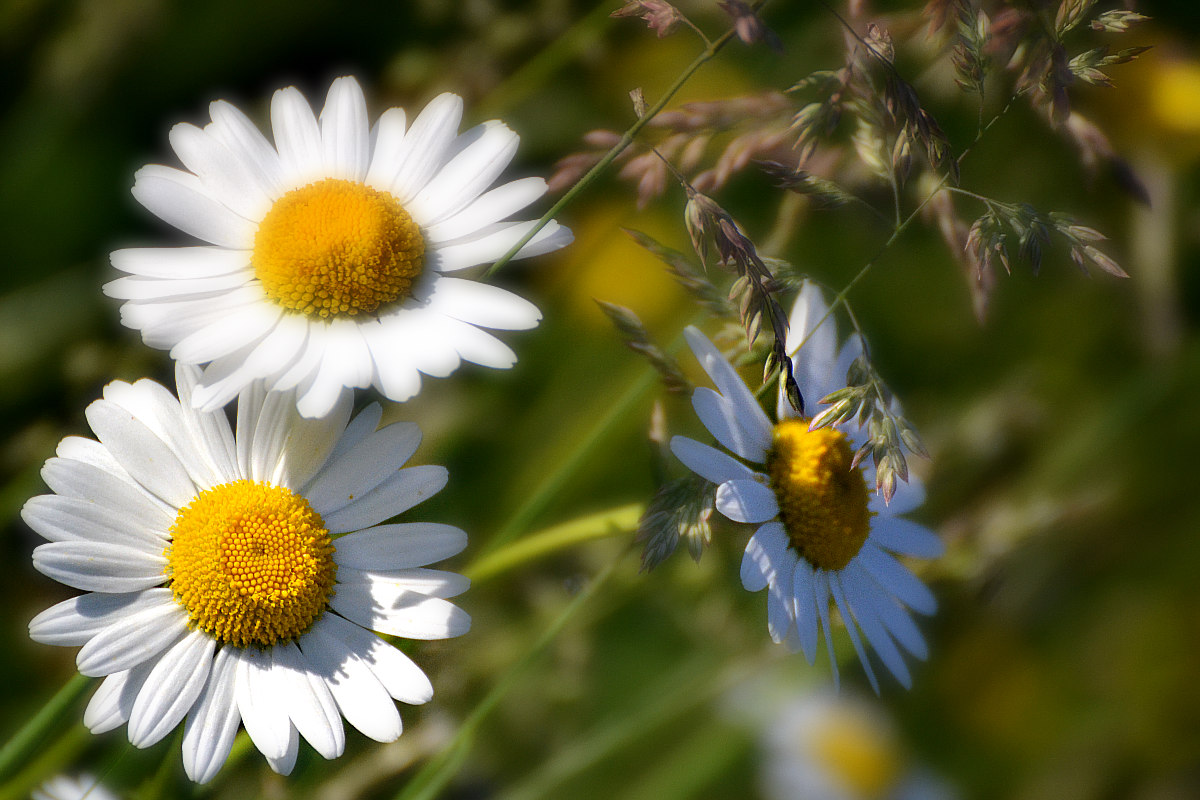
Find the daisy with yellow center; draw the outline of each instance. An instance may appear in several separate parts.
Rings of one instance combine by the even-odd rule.
[[[767,588],[768,629],[773,640],[803,651],[812,664],[821,634],[832,643],[831,605],[836,607],[872,686],[879,687],[859,630],[895,678],[908,688],[912,679],[901,651],[924,659],[927,647],[909,612],[931,614],[937,607],[932,594],[893,554],[931,558],[942,553],[941,541],[927,528],[899,516],[921,505],[923,490],[915,477],[899,486],[889,506],[867,487],[876,484],[870,459],[851,467],[854,452],[865,438],[860,430],[850,427],[809,430],[808,419],[798,418],[782,394],[777,401],[777,421],[773,425],[739,376],[711,342],[694,327],[684,331],[692,350],[718,389],[697,388],[692,403],[704,427],[733,455],[685,437],[673,437],[670,449],[691,470],[717,485],[716,508],[733,521],[760,525],[747,546],[740,571],[744,587],[754,592]],[[839,349],[835,324],[817,286],[805,283],[792,310],[787,345],[800,391],[810,405],[841,387],[849,364],[862,353],[860,340],[852,338]],[[837,681],[837,663],[829,646],[830,664]],[[762,467],[756,471],[738,458]]]
[[[459,134],[463,103],[455,94],[439,95],[408,125],[403,109],[391,108],[371,127],[362,90],[352,77],[334,80],[319,119],[295,86],[277,91],[270,106],[274,145],[234,106],[222,100],[210,104],[211,122],[202,128],[184,122],[171,129],[170,141],[185,170],[151,164],[138,171],[132,193],[150,212],[206,244],[190,247],[125,249],[112,253],[112,264],[127,275],[104,286],[107,295],[123,300],[122,323],[140,331],[147,345],[167,350],[180,363],[207,365],[192,401],[203,411],[223,406],[257,378],[276,391],[294,390],[303,416],[318,417],[331,410],[342,388],[374,386],[391,400],[404,401],[420,391],[421,375],[447,376],[464,360],[494,368],[509,368],[517,360],[511,349],[480,328],[516,330],[535,327],[541,315],[531,303],[498,288],[452,275],[499,259],[529,231],[534,223],[508,220],[546,192],[542,178],[526,178],[489,189],[514,157],[519,137],[499,121],[486,122]],[[519,250],[518,259],[558,249],[571,241],[570,231],[552,222]]]
[[[197,783],[210,780],[225,761],[240,723],[275,771],[287,774],[295,763],[301,736],[326,759],[340,756],[345,743],[343,718],[364,734],[384,743],[400,736],[401,720],[393,700],[422,704],[432,697],[432,684],[411,660],[371,631],[419,640],[459,636],[470,627],[467,615],[445,599],[465,591],[469,582],[458,574],[425,568],[464,549],[467,535],[455,527],[419,522],[380,524],[438,492],[448,480],[444,467],[402,467],[420,444],[420,429],[408,422],[379,427],[381,408],[373,404],[351,419],[351,391],[340,392],[327,416],[315,420],[299,416],[293,392],[268,392],[257,382],[239,397],[235,436],[223,411],[199,411],[189,402],[199,386],[199,368],[181,365],[177,367],[178,399],[154,381],[112,382],[86,412],[97,439],[65,438],[41,473],[54,493],[31,498],[22,509],[23,519],[49,542],[34,549],[34,567],[53,579],[87,592],[45,610],[29,624],[34,641],[81,648],[76,661],[81,674],[105,678],[86,709],[84,723],[96,734],[127,724],[129,740],[140,748],[157,743],[182,722],[184,770]]]

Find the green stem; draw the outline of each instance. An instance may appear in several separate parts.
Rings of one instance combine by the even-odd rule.
[[[527,536],[508,546],[478,559],[466,567],[464,574],[476,585],[527,562],[535,560],[554,552],[578,544],[635,530],[645,507],[642,503],[634,503],[588,515]]]
[[[61,724],[93,682],[91,678],[76,674],[0,749],[0,779],[6,779],[17,769],[23,766],[39,749],[53,728]]]
[[[565,628],[567,623],[608,580],[623,559],[618,557],[611,562],[581,591],[576,595],[554,621],[542,633],[527,652],[502,676],[462,723],[448,745],[439,755],[428,761],[397,796],[395,800],[433,800],[454,776],[468,755],[478,728],[531,665]]]
[[[538,220],[532,228],[503,256],[488,268],[483,275],[485,279],[492,276],[514,258],[519,251],[564,208],[569,204],[601,174],[609,167],[612,163],[633,141],[640,132],[671,100],[698,69],[717,55],[736,34],[735,29],[731,28],[701,52],[696,58],[674,81],[659,100],[628,128],[617,143]],[[763,4],[757,3],[755,9]]]
[[[51,744],[40,749],[29,763],[0,789],[0,800],[27,800],[32,790],[48,777],[63,771],[69,764],[73,763],[88,744],[92,737],[89,731],[81,725],[69,727],[64,735]]]

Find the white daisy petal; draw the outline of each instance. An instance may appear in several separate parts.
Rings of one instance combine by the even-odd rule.
[[[495,369],[509,369],[518,361],[515,353],[500,340],[476,327],[451,318],[442,318],[438,327],[440,333],[446,342],[451,344],[462,360]]]
[[[60,496],[80,499],[108,509],[120,510],[131,517],[144,521],[149,528],[165,531],[170,525],[175,515],[162,502],[123,474],[118,474],[109,469],[74,459],[57,457],[47,460],[40,474],[49,488]]]
[[[800,645],[807,660],[810,665],[814,663],[819,640],[817,610],[814,606],[814,570],[805,558],[798,558],[793,575],[793,591],[794,615]]]
[[[268,764],[275,773],[282,775],[289,775],[294,767],[298,754],[299,737],[298,732],[294,725],[288,725],[288,736],[283,754],[278,757],[267,757]]]
[[[389,190],[391,180],[401,166],[402,148],[406,127],[406,115],[403,109],[393,108],[384,112],[380,117],[375,127],[371,161],[365,180],[366,185],[385,191]]]
[[[247,648],[236,651],[237,663],[234,674],[234,698],[246,732],[259,751],[270,761],[278,761],[286,757],[292,745],[290,739],[295,733],[287,711],[290,700],[282,691],[283,687],[272,676],[272,651]]]
[[[427,227],[425,233],[427,241],[437,244],[468,237],[505,219],[528,206],[545,194],[548,186],[543,178],[531,177],[510,182],[482,194],[464,208],[441,221]]]
[[[331,608],[348,619],[372,630],[413,639],[439,639],[457,637],[470,629],[470,617],[458,607],[443,599],[425,596],[412,591],[400,590],[377,582],[368,584],[339,584],[337,591],[329,601]]]
[[[79,651],[76,661],[82,675],[101,676],[133,668],[154,658],[186,634],[188,617],[177,604],[163,604],[151,607],[123,617],[94,636]]]
[[[787,561],[785,556],[789,546],[789,540],[781,523],[770,522],[761,526],[751,538],[748,543],[741,563],[740,576],[744,588],[752,592],[757,592],[769,585]]]
[[[463,112],[463,100],[457,95],[446,93],[435,98],[420,112],[404,137],[395,158],[399,165],[386,188],[403,203],[408,202],[423,188],[430,178],[442,165],[444,156],[456,136]]]
[[[520,137],[499,121],[491,121],[478,126],[462,135],[473,140],[445,165],[423,190],[417,193],[409,205],[414,217],[424,226],[435,224],[460,211],[473,201],[497,179],[516,153]]]
[[[879,585],[862,568],[857,562],[851,562],[842,573],[843,583],[849,591],[853,591],[856,600],[865,599],[876,616],[891,635],[904,649],[917,658],[923,660],[928,657],[928,648],[923,635],[906,609],[885,592],[881,591]]]
[[[778,643],[787,638],[794,624],[793,577],[797,556],[788,548],[783,552],[780,562],[776,566],[776,572],[768,582],[767,606],[768,610],[768,631],[774,641]]]
[[[395,472],[416,452],[422,437],[420,429],[415,423],[397,422],[372,433],[328,465],[314,481],[304,487],[304,493],[310,504],[322,515],[341,509],[358,497],[374,489]]]
[[[531,221],[527,222],[499,223],[482,229],[467,239],[444,243],[432,253],[426,253],[427,265],[439,272],[452,272],[496,261],[518,243],[538,223]],[[552,221],[540,230],[519,250],[512,260],[527,258],[560,249],[574,240],[569,230]]]
[[[319,753],[326,759],[332,759],[341,755],[345,745],[344,728],[334,698],[323,680],[311,667],[295,643],[288,643],[274,647],[272,675],[288,698],[288,713],[299,734]]]
[[[281,309],[270,304],[261,303],[248,305],[185,336],[169,350],[171,357],[183,363],[196,364],[211,361],[227,355],[251,343],[260,341],[270,333],[282,317]]]
[[[432,283],[432,290],[425,299],[428,309],[441,315],[486,328],[509,330],[522,330],[536,327],[542,317],[537,307],[520,297],[501,288],[478,282],[442,276]]]
[[[308,183],[322,173],[323,159],[323,149],[320,129],[308,103],[300,92],[294,86],[276,91],[272,99],[271,112],[272,130],[284,173],[292,178],[285,183],[285,189],[291,189]]]
[[[250,251],[207,246],[170,248],[137,248],[116,250],[110,256],[111,265],[120,271],[145,278],[183,280],[195,280],[233,275],[246,272],[249,267]]]
[[[836,691],[839,684],[839,676],[836,655],[833,642],[829,608],[830,594],[828,583],[823,574],[823,570],[815,570],[812,583],[814,595],[814,602],[827,648],[831,671],[832,680]]]
[[[338,539],[334,561],[342,567],[365,570],[395,570],[420,567],[443,560],[459,553],[467,546],[467,534],[454,526],[436,523],[417,522],[381,525],[347,535]]]
[[[83,724],[94,734],[98,735],[115,729],[126,723],[130,716],[135,699],[154,663],[147,663],[133,669],[114,673],[106,677],[91,698],[83,714]]]
[[[235,648],[223,647],[217,652],[211,666],[204,689],[194,704],[186,719],[182,748],[184,770],[190,779],[200,784],[208,783],[215,776],[228,757],[241,720],[235,698],[235,671],[238,661],[234,656]]]
[[[880,546],[903,555],[929,559],[941,556],[945,550],[944,542],[932,531],[915,522],[899,517],[879,517],[875,521],[871,534],[871,540]]]
[[[433,688],[427,677],[406,655],[371,632],[335,614],[326,613],[318,623],[327,634],[345,643],[350,650],[359,656],[394,699],[413,705],[427,703],[433,697]]]
[[[400,736],[402,729],[401,718],[389,694],[373,673],[361,655],[347,645],[343,640],[328,632],[324,620],[332,615],[322,617],[298,643],[312,669],[324,680],[346,721],[365,735],[379,742],[391,742]]]
[[[395,402],[404,402],[417,394],[421,387],[421,377],[412,357],[395,347],[393,326],[387,326],[377,321],[360,328],[375,361],[376,385],[384,396]]]
[[[925,495],[923,484],[916,476],[910,474],[910,481],[897,481],[895,493],[890,502],[886,504],[881,494],[873,493],[870,498],[870,507],[872,511],[884,516],[893,516],[907,513],[919,507],[924,503]]]
[[[399,470],[377,487],[344,507],[324,517],[327,529],[334,534],[361,530],[401,513],[431,497],[444,488],[448,480],[448,473],[443,466],[418,466]]]
[[[80,646],[120,618],[154,607],[173,604],[172,590],[165,588],[154,588],[139,592],[119,594],[91,593],[77,596],[61,602],[36,615],[29,623],[30,638],[42,644],[65,646]]]
[[[86,591],[113,593],[135,592],[155,586],[163,582],[166,559],[160,556],[156,558],[131,548],[102,542],[80,541],[50,542],[36,547],[33,552],[33,566],[41,573],[69,586]]]
[[[381,404],[377,402],[371,402],[357,413],[348,424],[329,455],[326,463],[333,464],[352,448],[368,436],[376,431],[382,418],[383,410]]]
[[[237,214],[249,220],[259,220],[270,207],[271,200],[253,173],[247,172],[239,158],[208,130],[199,128],[189,123],[180,123],[172,127],[169,136],[171,145],[185,167],[199,177],[205,188],[222,204]]]
[[[723,515],[737,522],[754,523],[764,522],[776,516],[780,512],[775,496],[771,489],[756,480],[733,480],[721,484],[716,490],[716,507]]]
[[[266,193],[276,197],[283,192],[282,167],[279,155],[249,118],[233,105],[223,100],[216,100],[209,105],[212,120],[211,133],[241,160],[242,167],[252,174]]]
[[[201,631],[191,631],[166,650],[157,661],[137,695],[128,722],[129,741],[136,747],[144,748],[156,743],[169,734],[191,709],[205,687],[216,643],[211,637]]]
[[[198,449],[220,480],[231,480],[239,476],[236,460],[236,446],[228,419],[222,411],[207,412],[194,407],[192,397],[201,379],[201,371],[196,366],[177,363],[175,372],[179,402],[184,422],[192,441],[198,445]]]
[[[162,554],[167,542],[167,531],[170,521],[164,526],[158,509],[144,516],[136,505],[125,513],[87,500],[57,495],[42,495],[30,499],[21,510],[22,520],[47,540],[54,542],[95,542],[112,544],[137,550],[151,556]]]
[[[847,602],[836,572],[821,570],[818,579],[827,583],[842,617],[845,628],[871,685],[876,694],[879,695],[879,685],[868,656],[862,644],[851,608]]]
[[[117,279],[106,284],[103,289],[106,296],[118,299],[144,301],[169,300],[196,295],[208,295],[235,290],[245,285],[254,278],[246,270],[217,276],[196,278],[143,278],[134,276]]]
[[[936,599],[930,590],[900,562],[868,541],[864,545],[856,558],[871,576],[888,592],[917,612],[928,615],[935,613],[937,606]]]
[[[670,449],[682,463],[698,475],[715,484],[736,480],[754,480],[756,473],[738,461],[716,449],[682,436],[675,436],[670,441]]]
[[[360,570],[344,567],[340,567],[338,574],[339,585],[349,583],[370,584],[378,588],[372,594],[386,593],[397,596],[404,592],[414,592],[432,597],[446,599],[454,597],[466,591],[470,585],[470,579],[458,573],[425,568],[416,568],[392,570]]]
[[[733,408],[738,425],[744,430],[749,439],[761,445],[764,453],[771,445],[772,426],[758,402],[737,373],[708,339],[695,326],[688,326],[684,333],[690,347],[726,402]]]
[[[186,233],[206,242],[228,248],[242,250],[250,248],[253,244],[255,228],[251,221],[239,215],[209,195],[200,179],[193,175],[164,166],[152,165],[141,168],[136,174],[132,192],[136,200],[159,218]]]
[[[342,77],[335,80],[330,87],[325,106],[321,114],[320,123],[326,172],[332,176],[361,182],[366,176],[370,160],[369,127],[365,97],[357,81],[351,77]]]
[[[693,392],[692,405],[700,421],[721,444],[737,455],[755,463],[764,463],[770,446],[770,440],[747,428],[745,421],[737,416],[738,412],[734,405],[721,395],[714,391],[705,387],[699,387]]]
[[[845,572],[831,578],[831,584],[836,580],[839,584],[837,591],[842,592],[842,600],[861,629],[866,639],[893,675],[906,689],[912,687],[912,676],[900,652],[884,627],[874,613],[873,606],[869,598],[856,594],[859,586],[852,580],[846,580]]]
[[[97,400],[88,406],[85,412],[89,424],[99,439],[128,473],[150,492],[177,508],[187,505],[195,494],[195,487],[186,469],[169,447],[130,412],[109,400]]]

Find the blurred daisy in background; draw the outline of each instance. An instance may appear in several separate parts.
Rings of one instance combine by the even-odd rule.
[[[119,800],[118,796],[100,784],[97,778],[89,774],[83,774],[76,776],[58,775],[48,780],[31,793],[32,800]]]
[[[881,707],[863,699],[820,690],[810,690],[785,703],[764,729],[760,778],[763,797],[770,800],[952,800],[956,795],[940,778],[912,765],[893,723]]]
[[[204,411],[223,406],[257,378],[274,391],[294,390],[303,416],[320,416],[332,409],[342,388],[374,386],[395,402],[418,394],[422,375],[447,376],[464,361],[505,369],[517,361],[512,350],[482,329],[528,329],[539,323],[541,313],[530,303],[500,288],[451,275],[499,259],[533,228],[534,222],[505,221],[541,197],[547,187],[541,178],[526,178],[489,189],[515,155],[519,137],[500,121],[489,121],[458,134],[464,104],[456,94],[440,94],[408,125],[403,109],[391,108],[371,127],[363,92],[353,77],[334,80],[319,119],[295,86],[276,91],[270,107],[274,145],[236,107],[220,99],[210,104],[211,122],[202,128],[184,122],[172,127],[169,141],[186,170],[151,164],[138,171],[132,192],[155,215],[206,244],[192,247],[123,249],[112,253],[112,265],[129,275],[106,284],[105,293],[122,301],[122,323],[141,332],[144,341],[186,364],[207,364],[192,401]],[[571,242],[571,231],[551,221],[517,253],[519,259],[555,250]]]
[[[912,680],[901,649],[922,660],[927,654],[926,642],[909,613],[933,614],[937,603],[928,588],[894,557],[893,553],[928,558],[939,556],[944,547],[933,531],[897,515],[916,509],[923,500],[923,488],[916,478],[899,484],[890,504],[867,488],[876,482],[870,458],[852,467],[853,454],[866,438],[856,425],[809,430],[809,419],[797,416],[781,393],[777,403],[777,422],[772,424],[749,389],[713,344],[694,326],[684,331],[689,345],[719,391],[698,387],[692,403],[701,422],[724,448],[760,469],[754,469],[718,449],[679,435],[671,440],[671,450],[691,470],[717,485],[716,509],[733,521],[760,525],[748,543],[741,567],[741,580],[748,591],[768,590],[768,629],[773,640],[802,651],[812,664],[823,632],[836,682],[837,666],[832,645],[831,601],[836,606],[871,684],[878,692],[878,683],[858,629],[900,683],[909,688]],[[843,386],[847,368],[862,352],[862,343],[854,336],[838,349],[836,325],[817,286],[806,282],[793,305],[786,345],[802,395],[812,404]]]
[[[187,776],[203,784],[224,764],[240,722],[276,772],[291,772],[302,735],[325,759],[339,756],[345,744],[342,717],[370,738],[386,742],[401,735],[401,720],[393,699],[420,704],[432,698],[432,684],[411,659],[370,631],[414,639],[442,639],[467,632],[470,617],[446,600],[468,588],[466,577],[423,567],[462,551],[468,537],[452,526],[419,522],[379,524],[439,492],[448,478],[440,466],[400,467],[417,449],[422,433],[412,422],[378,428],[382,408],[373,403],[351,420],[351,391],[341,392],[327,418],[300,418],[291,392],[267,392],[257,382],[238,400],[236,436],[223,411],[197,411],[191,402],[200,369],[180,364],[177,368],[178,399],[155,381],[112,382],[85,413],[98,440],[68,436],[41,471],[53,493],[28,500],[21,515],[48,542],[33,550],[34,567],[51,578],[88,593],[57,604],[30,621],[31,638],[46,644],[81,647],[76,662],[82,675],[105,677],[86,709],[83,722],[96,734],[127,724],[130,743],[149,747],[184,722],[183,761]]]

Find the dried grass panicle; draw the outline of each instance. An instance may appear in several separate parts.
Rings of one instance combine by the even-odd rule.
[[[659,38],[663,38],[676,30],[684,20],[683,16],[678,9],[663,0],[633,0],[610,14],[613,18],[630,17],[639,17],[645,21],[648,27],[656,33]]]
[[[625,307],[597,299],[595,301],[613,324],[627,347],[646,358],[658,373],[667,391],[676,394],[690,394],[693,388],[676,361],[654,342],[642,322],[633,311]]]
[[[640,519],[636,541],[645,542],[641,559],[641,572],[651,571],[674,552],[680,540],[684,540],[693,559],[698,562],[711,540],[710,520],[714,509],[716,486],[701,477],[690,474],[686,477],[670,481],[659,488]]]

